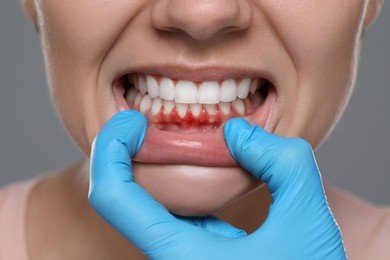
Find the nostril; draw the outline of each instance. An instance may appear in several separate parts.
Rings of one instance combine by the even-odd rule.
[[[158,30],[167,31],[173,33],[177,32],[184,33],[196,40],[203,41],[208,39],[216,35],[221,34],[244,30],[249,26],[251,19],[251,14],[252,10],[248,1],[234,0],[201,0],[195,1],[173,0],[161,0],[153,2],[152,13],[152,23]]]

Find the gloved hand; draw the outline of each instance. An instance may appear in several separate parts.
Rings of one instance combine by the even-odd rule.
[[[267,220],[257,231],[250,235],[212,216],[188,218],[174,216],[133,180],[131,160],[142,144],[148,122],[143,115],[135,111],[122,111],[109,120],[95,140],[91,160],[91,180],[89,198],[90,203],[101,216],[147,256],[153,259],[285,259],[322,259],[346,259],[346,257],[340,232],[327,204],[319,172],[309,144],[301,139],[285,138],[271,134],[256,126],[250,126],[244,119],[233,119],[226,123],[224,130],[226,141],[232,155],[244,168],[266,184],[272,196],[272,203]]]

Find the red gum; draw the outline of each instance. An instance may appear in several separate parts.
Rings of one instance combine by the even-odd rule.
[[[166,114],[165,110],[162,108],[159,113],[155,116],[148,116],[152,123],[163,124],[171,123],[178,124],[183,124],[183,128],[190,127],[202,124],[221,124],[223,121],[222,116],[220,111],[216,111],[214,114],[210,115],[208,113],[203,107],[200,114],[197,118],[194,116],[188,108],[186,114],[182,119],[179,115],[175,107],[170,114]]]
[[[239,116],[237,112],[232,109],[229,115],[222,113],[220,109],[217,107],[215,112],[210,115],[207,110],[203,106],[199,116],[195,117],[192,113],[188,107],[186,114],[183,118],[179,116],[177,109],[175,107],[168,115],[165,111],[163,106],[158,113],[154,116],[151,115],[150,110],[146,115],[152,123],[159,124],[167,124],[171,123],[176,124],[180,124],[184,129],[190,127],[200,127],[205,124],[209,124],[220,125],[225,121],[233,117]],[[139,110],[139,107],[132,109]]]

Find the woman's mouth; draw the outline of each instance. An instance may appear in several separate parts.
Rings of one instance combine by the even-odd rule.
[[[267,122],[271,121],[270,116],[276,100],[276,92],[271,82],[265,79],[256,77],[242,77],[213,80],[195,81],[156,74],[151,74],[138,72],[124,75],[114,84],[114,94],[118,110],[137,110],[144,114],[149,120],[149,125],[143,145],[135,157],[134,161],[149,163],[180,164],[216,167],[227,167],[238,166],[231,156],[224,139],[223,130],[223,123],[234,117],[242,117],[252,123],[267,129]]]

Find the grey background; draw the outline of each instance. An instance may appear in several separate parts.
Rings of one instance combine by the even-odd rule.
[[[42,173],[61,169],[83,157],[74,145],[59,122],[50,102],[46,84],[38,36],[31,25],[25,20],[18,0],[0,0],[0,163],[1,168],[0,179],[0,186],[18,180],[32,177]],[[390,101],[390,77],[390,6],[388,2],[384,7],[378,21],[366,32],[356,89],[344,116],[332,134],[316,153],[319,165],[324,178],[339,187],[344,188],[370,201],[380,205],[390,205]]]

